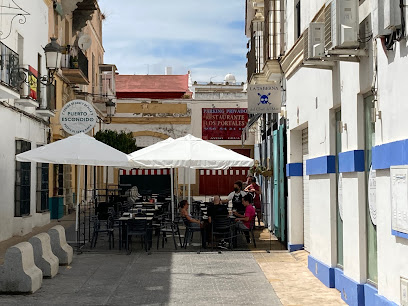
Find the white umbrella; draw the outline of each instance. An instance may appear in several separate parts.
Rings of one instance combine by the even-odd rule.
[[[83,133],[80,133],[69,137],[40,147],[20,154],[16,155],[16,160],[22,162],[33,162],[59,164],[84,165],[97,166],[131,167],[135,166],[128,155],[113,148]],[[76,219],[76,232],[78,229],[79,188],[80,171],[77,172],[77,196]]]
[[[149,146],[133,152],[128,155],[133,159],[137,159],[138,156],[141,156],[145,154],[160,148],[174,141],[174,139],[170,137],[166,139],[156,143]]]
[[[139,167],[154,168],[180,168],[203,169],[226,169],[232,167],[251,167],[254,163],[253,159],[247,157],[209,142],[188,134],[184,136],[159,147],[144,154],[141,154],[132,159]]]
[[[17,155],[15,160],[23,162],[33,162],[59,164],[99,166],[130,167],[134,167],[135,165],[127,154],[119,151],[110,146],[103,143],[83,133],[80,133],[69,137],[40,147]]]
[[[188,134],[156,149],[131,159],[141,167],[151,168],[179,168],[202,169],[224,169],[232,167],[251,167],[254,163],[253,159],[247,157],[209,142]],[[190,171],[188,175],[189,184],[188,197],[190,200]]]

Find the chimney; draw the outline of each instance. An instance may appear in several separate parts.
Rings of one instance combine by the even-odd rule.
[[[165,75],[172,75],[172,67],[165,67]]]

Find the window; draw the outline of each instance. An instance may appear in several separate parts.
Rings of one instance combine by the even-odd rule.
[[[31,162],[16,162],[15,179],[15,216],[19,217],[30,214],[30,204],[31,170]],[[16,155],[22,153],[31,149],[31,143],[23,140],[16,140]]]
[[[39,212],[47,211],[49,208],[48,200],[49,190],[49,164],[45,163],[37,163],[37,188],[36,207],[36,211]]]
[[[295,35],[295,40],[296,40],[300,37],[301,33],[301,7],[300,0],[298,0],[296,4],[295,5],[295,25],[294,29]]]

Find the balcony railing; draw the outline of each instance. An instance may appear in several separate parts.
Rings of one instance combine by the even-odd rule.
[[[87,85],[89,84],[88,75],[88,59],[79,48],[75,48],[67,47],[66,50],[66,54],[62,54],[62,61],[61,65],[63,74],[71,83],[76,84],[80,84]]]
[[[9,86],[16,91],[18,91],[19,83],[18,72],[19,74],[19,55],[15,52],[2,43],[0,42],[0,82],[8,86]]]
[[[97,82],[94,82],[93,90],[94,98],[94,102],[106,102],[110,99],[114,98],[116,96],[115,75],[117,69],[115,65],[109,64],[99,64],[99,74]]]
[[[247,63],[247,78],[248,82],[249,82],[253,74],[262,72],[262,70],[264,63],[264,43],[263,36],[264,22],[253,22],[251,25],[251,39],[248,44],[249,48],[247,55],[248,62]]]

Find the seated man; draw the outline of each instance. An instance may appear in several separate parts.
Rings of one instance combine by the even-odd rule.
[[[251,204],[253,197],[249,194],[247,194],[243,197],[242,202],[245,208],[245,212],[244,215],[239,214],[238,212],[234,212],[234,215],[237,216],[236,220],[236,227],[239,229],[244,230],[245,235],[246,237],[247,243],[250,243],[250,240],[248,230],[249,230],[251,226],[251,222],[253,222],[256,213],[254,208]]]
[[[211,218],[214,218],[219,216],[223,216],[227,217],[228,215],[228,210],[227,206],[222,204],[221,201],[220,197],[221,196],[218,195],[214,196],[213,205],[209,205],[208,207],[208,211],[209,221],[211,224]]]

